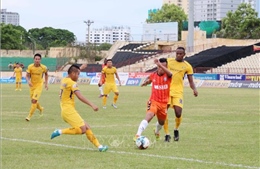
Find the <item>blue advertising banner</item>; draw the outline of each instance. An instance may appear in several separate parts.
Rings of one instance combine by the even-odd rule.
[[[219,76],[219,80],[245,80],[246,78],[246,76],[241,74],[220,74]]]
[[[141,82],[141,78],[128,78],[127,82],[126,83],[127,86],[139,86],[140,82]]]
[[[193,75],[194,79],[205,80],[218,80],[218,74],[208,74],[196,73]]]
[[[0,83],[15,83],[15,77],[11,77],[9,78],[0,78]],[[26,78],[24,77],[22,77],[22,79],[21,83],[27,83]]]

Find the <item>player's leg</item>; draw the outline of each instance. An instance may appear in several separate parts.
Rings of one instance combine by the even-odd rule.
[[[31,101],[31,107],[29,113],[29,114],[26,119],[27,121],[31,121],[30,120],[34,113],[37,108],[37,106],[40,106],[39,101],[38,103],[39,98],[41,95],[42,90],[42,86],[37,86],[39,87],[33,88],[30,89]]]
[[[175,120],[174,135],[174,141],[178,141],[179,139],[179,127],[182,121],[182,108],[178,106],[174,106],[175,116]]]
[[[84,124],[85,129],[85,133],[88,140],[99,149],[100,152],[103,152],[107,151],[108,147],[109,146],[101,145],[98,140],[93,133],[89,125],[87,125],[89,124],[85,122],[85,126]]]
[[[168,123],[169,125],[168,120],[168,114],[165,120],[164,127],[165,136],[165,140],[166,142],[170,142],[171,136],[170,135],[169,128]],[[173,98],[172,95],[169,99],[169,101],[167,107],[167,112],[169,108],[173,108]]]
[[[21,80],[18,84],[18,87],[21,92],[21,86],[22,88],[21,82]]]
[[[15,81],[16,84],[15,91],[17,91],[19,87],[18,82],[16,77],[16,83]]]
[[[141,137],[142,132],[145,130],[148,125],[149,122],[151,121],[155,114],[156,111],[157,113],[157,108],[155,104],[150,101],[148,101],[147,106],[147,110],[146,114],[145,119],[143,119],[139,125],[137,132],[134,138],[135,141],[140,135]]]
[[[40,105],[39,100],[40,97],[42,92],[42,86],[40,86],[36,88],[35,91],[35,92],[37,96],[37,104],[36,102],[37,107],[36,107],[40,112],[40,116],[44,115],[43,114],[43,112],[44,108]]]
[[[116,103],[118,99],[119,95],[119,91],[115,83],[112,87],[112,91],[114,92],[114,96],[112,106],[115,108],[117,108]]]
[[[107,96],[109,93],[111,89],[110,90],[110,85],[109,84],[105,84],[104,89],[104,94],[102,99],[103,105],[103,109],[106,109],[107,97]]]
[[[178,141],[179,139],[179,127],[182,121],[182,114],[183,102],[183,98],[181,97],[176,98],[174,99],[174,103],[172,104],[174,104],[175,118],[174,136],[174,141]]]
[[[98,84],[98,86],[100,93],[99,98],[103,97],[104,94],[103,89],[103,84]]]
[[[158,103],[157,108],[158,106],[157,114],[156,112],[157,117],[158,121],[157,119],[156,127],[154,131],[155,137],[156,135],[156,140],[159,140],[160,139],[160,135],[159,131],[161,130],[164,125],[165,121],[167,117],[167,104],[162,104]]]

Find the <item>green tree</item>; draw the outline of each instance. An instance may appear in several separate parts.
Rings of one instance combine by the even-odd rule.
[[[174,4],[168,5],[169,4],[164,4],[161,9],[158,10],[154,13],[150,13],[149,17],[146,21],[148,22],[146,23],[170,22],[178,22],[178,35],[179,41],[181,38],[181,33],[183,26],[183,21],[185,21],[187,20],[187,16],[183,10],[183,9],[179,7]]]
[[[259,39],[260,37],[260,20],[257,16],[257,12],[252,8],[250,4],[243,3],[238,6],[238,9],[234,12],[229,11],[226,17],[222,19],[222,27],[220,31],[216,33],[218,37],[228,38],[237,39]]]
[[[21,50],[26,48],[23,45],[23,35],[24,37],[23,31],[22,31],[17,27],[10,24],[5,24],[3,23],[0,25],[1,29],[1,49],[5,49],[9,50],[14,49],[19,49]]]
[[[61,29],[55,29],[51,27],[45,27],[40,29],[38,28],[34,28],[29,30],[28,32],[30,39],[31,39],[35,40],[38,45],[41,46],[42,46],[42,48],[47,50],[50,47],[62,47],[72,43],[75,41],[75,35],[71,32],[67,30]]]
[[[109,50],[110,49],[112,45],[108,43],[104,43],[100,45],[96,48],[100,51],[103,50]]]

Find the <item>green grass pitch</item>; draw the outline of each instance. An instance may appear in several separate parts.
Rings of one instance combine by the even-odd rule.
[[[151,144],[149,148],[145,150],[137,149],[132,139],[136,132],[139,124],[145,115],[146,102],[150,95],[150,87],[133,87],[123,86],[119,87],[120,93],[117,105],[119,109],[114,109],[111,105],[114,95],[110,93],[106,110],[102,109],[102,100],[98,98],[99,92],[97,86],[83,85],[79,86],[83,94],[100,108],[98,112],[94,112],[91,108],[77,100],[76,106],[78,111],[89,124],[100,142],[109,146],[109,150],[104,153],[99,152],[87,139],[85,135],[63,135],[51,140],[50,135],[54,129],[70,127],[61,119],[59,103],[59,85],[49,85],[49,91],[43,90],[40,102],[44,108],[44,116],[40,118],[37,109],[30,122],[24,121],[30,108],[29,87],[24,83],[22,91],[14,91],[14,84],[1,84],[1,169],[48,169],[114,169],[118,168],[131,169],[135,168],[146,169],[157,168],[170,169],[206,169],[219,168],[223,169],[234,168],[260,168],[259,159],[259,89],[221,89],[199,88],[199,96],[195,99],[190,88],[185,88],[184,99],[183,119],[180,129],[180,141],[176,142],[165,143],[163,129],[161,133],[161,140],[156,142],[152,131],[156,121],[155,117],[143,133],[150,140]],[[171,134],[173,133],[174,119],[174,112],[170,109],[169,114],[170,121],[169,123]]]

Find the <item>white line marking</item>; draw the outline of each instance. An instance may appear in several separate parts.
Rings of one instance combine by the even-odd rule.
[[[235,167],[251,169],[260,169],[260,167],[252,166],[247,166],[240,164],[230,164],[222,162],[213,162],[201,160],[190,158],[185,158],[170,156],[164,156],[152,154],[140,153],[133,153],[131,152],[117,151],[110,150],[106,153],[113,153],[122,154],[135,155],[159,158],[166,159],[178,160],[192,162],[200,163],[205,164],[209,164],[222,166]],[[2,140],[7,140],[12,141],[23,142],[34,143],[38,144],[54,146],[61,147],[76,149],[84,150],[97,151],[99,150],[91,148],[86,148],[74,146],[59,144],[54,143],[37,141],[33,140],[17,139],[11,138],[1,137]]]

